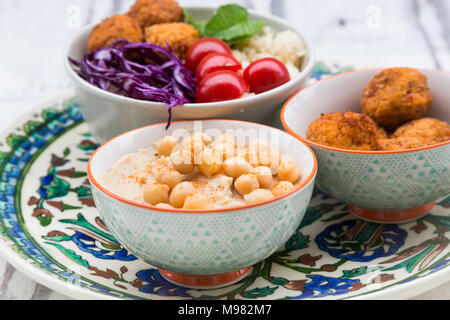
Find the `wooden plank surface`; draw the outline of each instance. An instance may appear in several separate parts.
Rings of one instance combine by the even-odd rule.
[[[318,60],[356,67],[391,66],[405,66],[442,69],[450,71],[450,2],[445,0],[292,0],[235,0],[231,1],[263,12],[272,13],[289,21],[305,33],[313,42]],[[1,0],[0,5],[0,37],[1,41],[0,60],[0,109],[2,116],[0,130],[6,128],[9,123],[40,102],[70,87],[67,77],[62,66],[65,48],[80,27],[116,13],[125,12],[134,0],[39,0]],[[65,297],[31,280],[0,258],[0,299],[64,299]],[[450,284],[447,283],[415,299],[450,299]],[[181,5],[201,4],[216,5],[229,3],[229,0],[180,0]]]

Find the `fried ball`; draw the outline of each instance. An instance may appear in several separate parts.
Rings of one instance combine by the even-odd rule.
[[[412,121],[398,128],[393,134],[392,138],[398,138],[402,137],[411,138],[415,138],[419,139],[424,146],[436,144],[446,141],[450,140],[450,125],[445,122],[436,119],[430,118],[424,118]]]
[[[364,95],[361,101],[362,111],[367,115],[374,119],[376,123],[388,130],[393,131],[399,126],[409,121],[420,118],[431,106],[433,102],[433,98],[430,93],[427,82],[427,78],[416,70],[408,68],[391,68],[383,71],[374,77],[364,91]]]
[[[175,22],[183,21],[184,17],[183,9],[179,5],[176,1],[172,0],[136,0],[133,6],[129,9],[128,15],[137,20],[142,29],[149,26],[156,24]]]
[[[380,150],[389,151],[400,150],[418,148],[423,146],[423,145],[419,139],[412,137],[398,137],[400,138],[383,139],[379,140]]]
[[[173,22],[175,23],[169,23],[159,24],[148,27],[145,28],[145,38],[146,42],[153,43],[164,47],[168,49],[165,41],[167,41],[176,54],[181,58],[184,58],[189,47],[195,42],[199,39],[199,34],[197,30],[189,24],[183,23]]]
[[[377,137],[378,131],[375,122],[369,117],[365,115],[352,112],[340,112],[336,113],[322,114],[320,118],[312,122],[309,126],[307,133],[307,138],[314,142],[333,147],[345,149],[360,150],[376,150],[378,147],[378,141]]]
[[[387,134],[386,130],[381,127],[378,127],[377,125],[377,132],[376,130],[377,138],[378,139],[388,139],[389,137],[388,132]]]
[[[136,20],[126,15],[114,15],[103,20],[97,25],[92,30],[88,44],[88,51],[94,51],[108,46],[119,39],[124,39],[130,42],[143,42],[143,33]]]

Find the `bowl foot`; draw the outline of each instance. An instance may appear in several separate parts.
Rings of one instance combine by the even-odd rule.
[[[397,210],[379,210],[363,208],[354,206],[348,205],[349,210],[355,215],[360,218],[367,221],[371,222],[389,224],[404,223],[415,220],[425,215],[435,206],[435,202],[433,202],[419,207]]]
[[[214,289],[224,287],[235,283],[247,276],[251,272],[251,267],[247,267],[242,269],[230,272],[219,274],[201,275],[185,274],[168,271],[160,269],[159,270],[161,274],[166,280],[179,286],[195,289]]]

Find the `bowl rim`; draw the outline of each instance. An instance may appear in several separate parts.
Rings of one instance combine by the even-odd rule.
[[[282,134],[285,134],[290,136],[305,146],[312,156],[313,160],[313,167],[309,175],[304,181],[300,183],[292,190],[279,196],[267,200],[245,205],[214,209],[180,209],[176,208],[170,209],[163,208],[127,199],[110,191],[94,178],[91,168],[93,160],[97,152],[107,145],[111,143],[118,138],[124,135],[130,134],[132,132],[151,127],[158,126],[164,127],[167,123],[161,123],[153,124],[134,129],[121,134],[111,139],[104,143],[93,152],[88,161],[87,170],[88,177],[92,184],[103,193],[116,200],[140,208],[163,212],[174,213],[181,213],[190,214],[194,213],[199,214],[208,214],[241,210],[264,205],[286,198],[298,192],[311,183],[317,174],[318,168],[318,164],[316,156],[311,148],[303,141],[283,130],[262,124],[239,120],[227,119],[198,119],[194,120],[184,120],[172,121],[172,123],[191,123],[195,121],[204,121],[211,122],[215,121],[228,122],[236,122],[254,125],[278,131]]]
[[[373,155],[398,154],[417,152],[445,146],[450,144],[450,140],[445,141],[440,143],[427,146],[409,149],[403,149],[387,151],[374,151],[356,150],[333,147],[314,142],[302,136],[294,131],[287,123],[285,116],[285,112],[290,102],[298,95],[309,88],[322,82],[336,78],[346,76],[350,74],[377,71],[381,71],[388,68],[367,68],[365,69],[355,70],[343,73],[333,75],[315,82],[299,90],[284,103],[280,114],[280,118],[284,129],[297,138],[310,145],[320,148],[342,153]],[[443,73],[450,76],[450,72],[437,69],[418,68],[416,69],[431,72],[436,72]]]
[[[230,104],[252,102],[260,102],[269,97],[274,96],[302,81],[307,75],[311,73],[315,63],[315,51],[309,38],[302,32],[287,22],[287,21],[273,15],[263,13],[247,8],[249,14],[258,15],[272,21],[285,25],[287,29],[293,31],[299,35],[306,49],[305,59],[308,61],[298,75],[289,81],[280,86],[265,92],[255,95],[246,96],[236,99],[216,102],[202,103],[191,103],[183,104],[182,107],[198,108],[215,107],[219,108],[228,106]],[[137,99],[124,96],[100,89],[80,77],[73,68],[69,60],[71,49],[77,39],[83,34],[94,27],[99,22],[94,22],[83,27],[77,33],[69,42],[64,51],[64,66],[70,78],[71,78],[92,94],[102,95],[106,98],[125,103],[132,103],[144,106],[164,107],[166,104],[158,102]],[[183,9],[190,10],[199,10],[203,9],[210,10],[216,10],[218,6],[193,5],[188,6],[183,6]]]

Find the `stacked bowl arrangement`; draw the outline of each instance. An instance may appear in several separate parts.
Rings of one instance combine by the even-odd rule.
[[[110,43],[109,51],[97,51],[91,60],[83,60],[88,52],[88,44],[97,26],[88,26],[76,36],[68,48],[65,66],[72,82],[84,117],[96,141],[103,144],[92,154],[88,166],[88,173],[97,209],[109,230],[129,252],[159,268],[161,275],[174,284],[197,289],[218,288],[235,283],[250,274],[252,265],[270,256],[295,233],[307,210],[315,183],[323,192],[347,204],[351,212],[365,220],[381,223],[397,223],[417,219],[429,212],[436,200],[450,193],[450,141],[409,150],[385,151],[363,151],[347,150],[328,146],[309,140],[306,135],[309,125],[322,114],[348,110],[357,112],[364,87],[382,69],[358,71],[328,78],[303,89],[309,79],[315,62],[312,46],[302,33],[278,18],[257,13],[249,10],[244,21],[260,32],[263,24],[278,34],[287,30],[299,38],[305,47],[298,71],[286,81],[263,92],[252,92],[251,78],[247,78],[250,67],[239,61],[242,68],[236,74],[245,80],[245,94],[235,99],[195,103],[191,95],[191,101],[158,102],[119,94],[118,88],[110,85],[111,78],[95,78],[97,69],[104,59],[110,63],[112,55],[118,52],[129,54],[120,47],[141,52],[148,49],[148,45],[135,47],[127,41]],[[212,207],[177,208],[166,204],[140,202],[118,194],[103,183],[103,176],[122,158],[146,148],[179,130],[195,127],[196,123],[201,123],[202,128],[223,131],[254,130],[277,139],[280,154],[288,154],[302,171],[300,180],[289,192],[256,202],[222,208]],[[431,113],[436,118],[450,122],[450,112],[446,105],[449,100],[450,75],[439,71],[420,70],[429,80],[431,92],[435,100]],[[210,7],[187,7],[184,14],[190,25],[196,29],[200,38],[207,38],[207,27],[220,10]],[[184,55],[174,57],[173,44],[167,42],[160,46],[171,58],[159,64],[161,68],[174,68],[178,83],[172,87],[177,88],[196,74],[183,70]],[[262,124],[274,125],[279,115],[287,133]],[[262,73],[269,84],[275,80]],[[114,80],[122,77],[122,73],[115,73]],[[196,86],[201,87],[203,82],[197,79]],[[123,88],[129,89],[131,84],[124,83]],[[229,42],[234,51],[237,43]],[[139,68],[132,64],[128,64],[128,68]],[[281,111],[281,105],[289,98]],[[110,64],[102,69],[112,68]],[[88,64],[95,60],[96,65]]]
[[[89,64],[110,56],[100,50],[87,60],[88,45],[96,26],[88,26],[77,35],[69,46],[65,66],[72,82],[84,117],[96,141],[103,143],[91,157],[88,167],[88,172],[96,205],[108,228],[124,247],[140,258],[158,267],[165,278],[174,283],[193,288],[214,288],[235,283],[249,274],[252,265],[265,259],[288,240],[300,223],[305,213],[312,194],[317,169],[315,156],[307,145],[285,132],[255,122],[271,124],[278,116],[283,102],[306,84],[311,74],[314,63],[314,54],[310,43],[303,34],[293,28],[281,19],[249,11],[248,18],[270,28],[270,32],[279,33],[287,30],[302,42],[304,51],[295,76],[271,89],[257,94],[247,94],[237,99],[200,103],[185,103],[171,109],[170,127],[167,122],[168,111],[164,103],[138,99],[119,94],[110,88],[106,90],[80,71],[84,61],[95,70],[100,66]],[[159,208],[155,206],[135,202],[113,193],[102,184],[102,176],[122,157],[147,147],[177,129],[194,127],[195,122],[201,122],[204,129],[215,129],[225,132],[230,129],[262,131],[269,136],[275,136],[281,147],[280,152],[289,153],[303,169],[302,179],[293,191],[271,200],[238,207],[195,211]],[[184,14],[197,21],[206,21],[224,8],[202,7],[187,7]],[[219,264],[213,260],[226,251],[232,254],[226,259],[221,259]],[[195,239],[188,236],[194,232],[208,235]],[[149,231],[157,220],[159,233]],[[203,120],[212,118],[237,120]],[[237,8],[232,6],[227,8],[232,12]],[[171,259],[178,252],[177,260]]]

